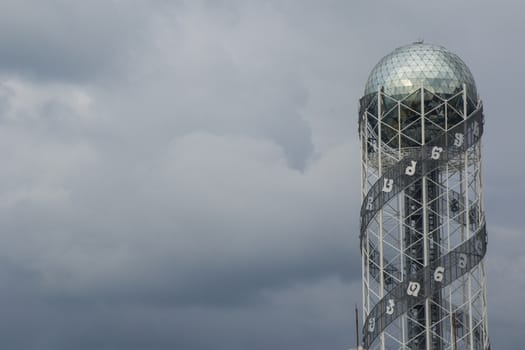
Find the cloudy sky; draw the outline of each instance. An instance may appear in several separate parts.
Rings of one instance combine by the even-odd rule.
[[[522,109],[525,53],[523,7],[520,1],[398,1],[260,1],[194,0],[188,1],[58,0],[40,1],[0,0],[0,329],[0,349],[77,350],[187,350],[346,349],[354,343],[353,308],[361,300],[358,237],[359,179],[357,129],[357,104],[370,69],[385,53],[419,38],[445,46],[462,57],[471,68],[485,105],[486,125],[483,168],[489,240],[488,267],[489,327],[494,349],[519,349],[525,322],[525,258],[522,213],[525,123]]]

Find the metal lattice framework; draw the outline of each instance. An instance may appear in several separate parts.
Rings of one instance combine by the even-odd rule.
[[[362,154],[362,200],[360,238],[363,272],[363,349],[436,349],[489,349],[485,284],[484,258],[487,246],[487,236],[483,212],[480,139],[483,133],[483,121],[482,103],[469,89],[468,83],[451,93],[436,93],[436,89],[416,88],[409,94],[391,96],[385,93],[382,86],[377,86],[377,92],[367,94],[361,100],[359,126]]]

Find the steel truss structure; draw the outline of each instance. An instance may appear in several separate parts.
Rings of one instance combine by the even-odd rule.
[[[362,194],[360,241],[362,256],[363,325],[363,349],[430,349],[437,350],[458,349],[485,350],[490,348],[488,336],[484,259],[487,246],[487,235],[483,210],[480,139],[483,133],[484,119],[481,99],[473,100],[467,85],[463,83],[463,87],[452,94],[438,94],[422,86],[401,97],[386,94],[381,86],[376,93],[365,95],[360,102],[359,132],[362,152]]]

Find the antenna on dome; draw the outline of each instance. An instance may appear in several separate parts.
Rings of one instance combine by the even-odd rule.
[[[424,38],[420,38],[422,37],[418,38],[415,42],[412,43],[415,44],[423,44],[424,42]]]

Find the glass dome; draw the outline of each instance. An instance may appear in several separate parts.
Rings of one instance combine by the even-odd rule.
[[[383,86],[385,93],[399,98],[407,95],[422,86],[434,93],[441,95],[451,95],[462,89],[462,84],[466,83],[468,95],[473,101],[477,101],[477,93],[474,79],[467,65],[455,54],[440,46],[421,43],[416,43],[400,47],[381,59],[377,65],[372,69],[365,87],[365,95],[377,92],[379,87]]]

